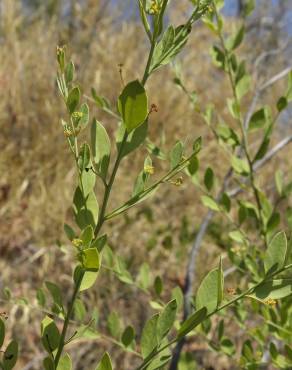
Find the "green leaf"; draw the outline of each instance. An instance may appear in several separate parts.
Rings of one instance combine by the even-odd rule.
[[[55,370],[54,359],[53,361],[52,357],[49,356],[45,358],[43,362],[44,369],[47,370]]]
[[[78,166],[81,172],[88,168],[90,163],[90,149],[88,144],[86,143],[84,143],[81,148],[80,151],[78,159]]]
[[[91,271],[96,272],[99,270],[100,266],[100,261],[99,254],[96,248],[90,248],[82,250],[82,262],[83,266],[87,271]]]
[[[111,335],[115,338],[120,339],[121,331],[121,322],[119,316],[116,311],[112,311],[109,315],[107,319],[107,325]]]
[[[266,228],[267,228],[267,232],[271,232],[272,231],[279,226],[281,220],[280,213],[278,212],[274,212],[270,217],[268,220]]]
[[[131,132],[143,123],[147,119],[148,113],[148,101],[147,97],[146,92],[142,84],[137,80],[135,80],[126,85],[118,99],[118,108],[126,128],[129,133]]]
[[[92,287],[94,284],[96,280],[98,275],[98,271],[85,271],[84,274],[80,287],[80,292],[84,291]],[[77,266],[74,272],[74,280],[76,284],[79,275],[83,270],[81,266]]]
[[[215,46],[213,46],[210,51],[210,52],[214,65],[224,70],[225,69],[226,61],[225,55],[223,51],[219,47]]]
[[[177,309],[177,303],[175,299],[168,303],[162,312],[160,313],[159,318],[157,324],[157,335],[160,341],[166,336],[171,329],[175,321]]]
[[[3,370],[11,370],[16,364],[18,356],[18,343],[14,340],[12,340],[7,347],[3,355],[2,366],[3,364]]]
[[[212,169],[213,168],[208,167],[205,172],[204,178],[204,182],[205,186],[209,192],[210,191],[211,191],[213,187],[214,183],[214,173]]]
[[[217,302],[217,306],[218,308],[223,300],[224,296],[224,277],[222,263],[222,258],[220,257],[219,265],[218,270],[218,287]]]
[[[155,48],[150,69],[152,70],[157,69],[160,65],[164,65],[168,63],[171,59],[171,48],[173,47],[175,36],[175,31],[173,26],[171,24],[164,33],[162,38]]]
[[[59,363],[57,367],[57,370],[72,370],[72,361],[69,355],[69,354],[66,353],[65,355],[61,357]]]
[[[76,334],[75,334],[73,339],[71,339],[75,341],[78,340],[87,339],[93,340],[100,339],[100,335],[94,328],[89,325],[82,325],[76,330]],[[92,321],[89,323],[93,323],[93,319]]]
[[[142,355],[144,359],[149,355],[151,354],[154,349],[158,346],[157,331],[157,325],[159,317],[159,314],[156,314],[150,318],[146,323],[143,329],[141,339],[141,349]]]
[[[278,232],[274,237],[269,244],[268,247],[264,260],[264,264],[265,270],[266,273],[271,272],[271,270],[275,271],[281,269],[284,265],[286,257],[287,249],[287,239],[285,233],[286,232]]]
[[[192,177],[195,176],[199,168],[199,161],[197,157],[195,156],[190,159],[189,164],[187,167],[187,174]]]
[[[155,49],[150,68],[151,73],[152,72],[157,69],[161,66],[167,64],[180,52],[187,42],[189,35],[191,31],[191,28],[184,25],[180,25],[174,29],[173,26],[169,26],[166,31],[165,31],[161,40],[157,45]]]
[[[268,108],[264,107],[253,113],[249,122],[249,131],[250,131],[264,127],[267,122],[268,114],[267,109]]]
[[[145,140],[147,136],[148,128],[148,124],[147,119],[146,121],[128,135],[127,140],[124,146],[123,152],[122,153],[122,157],[126,156],[127,155],[139,147]],[[116,139],[117,143],[117,147],[119,151],[120,150],[120,146],[125,132],[125,127],[121,124],[118,130]]]
[[[245,29],[244,25],[240,27],[240,28],[236,33],[229,38],[228,39],[226,43],[226,46],[229,51],[232,51],[239,47],[243,40],[244,39]]]
[[[239,158],[235,156],[232,156],[231,159],[231,164],[235,172],[242,175],[246,175],[250,172],[249,165],[247,161],[247,160]]]
[[[94,232],[92,227],[93,226],[89,225],[84,229],[83,229],[80,235],[80,239],[82,240],[84,248],[85,247],[89,247],[94,236]]]
[[[91,141],[93,160],[97,167],[97,170],[100,174],[103,179],[106,179],[108,168],[110,161],[111,147],[111,143],[105,128],[103,127],[101,123],[94,119],[91,128]]]
[[[239,119],[240,117],[240,108],[237,101],[233,99],[228,99],[227,101],[227,105],[230,113],[233,118],[235,119]]]
[[[258,299],[262,301],[264,301],[268,299],[273,299],[275,300],[284,298],[290,296],[292,293],[292,279],[272,279],[274,280],[269,280],[264,282],[254,290],[250,297]]]
[[[162,280],[160,276],[157,276],[154,281],[154,289],[157,296],[160,296],[163,290],[163,284]]]
[[[77,320],[81,322],[84,320],[86,313],[86,308],[82,300],[80,299],[76,299],[74,305],[74,316],[76,319]]]
[[[270,139],[268,138],[264,138],[255,156],[254,161],[257,161],[263,158],[267,152],[269,147],[270,141]]]
[[[92,192],[94,192],[94,189],[96,181],[96,177],[95,173],[91,170],[92,164],[90,160],[89,164],[89,168],[81,173],[81,180],[79,181],[80,187],[80,189],[83,189],[83,193],[85,198]]]
[[[71,242],[75,237],[76,239],[76,234],[74,230],[67,224],[64,224],[64,230],[66,234],[66,235]]]
[[[94,88],[92,88],[91,91],[91,93],[96,105],[100,108],[105,109],[109,109],[110,107],[110,105],[106,98],[99,96]]]
[[[196,296],[196,309],[198,310],[206,306],[208,314],[212,312],[217,308],[218,300],[218,295],[219,287],[218,283],[219,281],[218,272],[218,268],[211,270],[203,280],[198,289]]]
[[[224,321],[223,319],[221,320],[220,321],[218,325],[218,339],[220,342],[224,334]]]
[[[178,309],[182,307],[184,299],[184,296],[182,291],[180,287],[178,286],[173,289],[172,288],[171,295],[172,299],[174,299],[176,300]]]
[[[67,105],[67,107],[71,115],[74,111],[75,111],[79,104],[80,99],[80,95],[81,95],[79,87],[74,87],[69,93],[66,103]]]
[[[137,280],[139,284],[143,289],[147,289],[149,287],[150,283],[150,269],[149,265],[145,262],[141,265],[139,272],[139,276],[138,274]]]
[[[244,234],[239,230],[236,230],[229,232],[228,235],[231,239],[238,243],[244,244],[246,239],[245,238]]]
[[[147,183],[150,177],[150,173],[151,175],[153,171],[154,173],[154,169],[152,166],[152,160],[150,156],[147,156],[144,162],[144,167],[143,169],[138,176],[135,182],[133,191],[132,196],[135,196],[145,190],[146,186]]]
[[[202,196],[201,198],[204,205],[210,209],[214,211],[220,211],[220,209],[218,205],[215,200],[214,201],[211,197],[207,196]]]
[[[244,4],[244,14],[245,16],[249,16],[254,10],[256,5],[255,2],[255,0],[246,0]]]
[[[70,61],[67,65],[65,69],[65,79],[67,84],[69,84],[73,81],[74,75],[75,67],[72,61]]]
[[[228,212],[231,210],[231,200],[227,193],[223,193],[221,198],[220,200],[220,204],[224,209],[227,213]]]
[[[220,343],[221,348],[222,352],[229,356],[233,356],[235,353],[235,347],[233,342],[228,338],[223,338]]]
[[[275,173],[275,182],[278,194],[280,195],[278,196],[282,196],[283,192],[283,187],[284,179],[283,172],[281,170],[277,170]]]
[[[244,96],[245,96],[248,91],[250,90],[251,80],[250,76],[248,75],[244,75],[238,82],[236,85],[236,93],[239,100]]]
[[[135,336],[135,332],[133,327],[131,326],[127,326],[124,331],[122,335],[121,340],[124,346],[127,347],[131,345],[131,344],[134,340]]]
[[[288,102],[286,97],[283,96],[279,98],[277,102],[277,108],[278,112],[280,112],[284,110],[288,105]]]
[[[108,353],[105,353],[102,358],[95,370],[112,370],[112,366],[110,357]]]
[[[207,309],[208,308],[204,307],[198,310],[185,320],[178,331],[177,336],[179,338],[181,338],[185,336],[189,333],[205,320],[205,319],[207,315]]]
[[[107,234],[104,234],[98,237],[91,243],[91,247],[93,248],[97,248],[98,251],[101,252],[105,246],[107,242]]]
[[[52,297],[53,301],[60,310],[62,311],[63,309],[62,294],[60,288],[55,284],[51,282],[47,281],[45,283],[46,287],[50,293]]]
[[[172,149],[170,153],[170,155],[171,169],[175,168],[181,161],[182,159],[184,147],[183,143],[180,141],[178,141]]]
[[[77,225],[82,229],[83,229],[89,225],[91,225],[94,229],[96,225],[98,220],[99,207],[94,193],[91,190],[87,196],[83,197],[82,191],[78,186],[74,195],[73,201],[73,205],[74,203],[73,209]]]
[[[0,350],[4,342],[5,336],[5,325],[2,319],[0,319]]]
[[[57,349],[59,344],[60,338],[60,334],[58,329],[55,323],[50,317],[47,316],[42,320],[41,325],[41,329],[42,343],[47,352],[50,353],[56,349]]]

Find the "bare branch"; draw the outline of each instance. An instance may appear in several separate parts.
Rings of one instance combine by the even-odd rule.
[[[262,92],[273,84],[287,75],[292,71],[292,65],[291,65],[286,68],[271,78],[262,85],[261,86],[259,89],[260,92]]]

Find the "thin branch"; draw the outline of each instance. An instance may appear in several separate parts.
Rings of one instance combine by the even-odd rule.
[[[292,142],[292,135],[282,140],[277,144],[260,160],[256,162],[255,163],[253,167],[255,172],[256,171],[262,167],[270,161],[277,153],[283,149]],[[237,187],[227,191],[229,197],[234,197],[239,194],[243,190],[242,187]]]
[[[264,62],[265,58],[266,58],[273,55],[283,54],[281,53],[286,49],[290,42],[289,40],[286,40],[281,46],[275,49],[273,49],[265,51],[259,55],[256,59],[254,63],[254,67],[255,71],[256,71],[261,63]]]
[[[264,91],[266,89],[276,82],[284,77],[290,73],[292,69],[292,65],[291,65],[286,68],[271,78],[266,82],[264,84],[263,83],[259,89],[260,92]]]
[[[284,77],[291,72],[292,68],[292,65],[286,68],[275,75],[265,82],[259,87],[256,90],[248,110],[245,116],[244,123],[244,129],[246,130],[248,129],[248,125],[252,115],[256,108],[257,103],[262,93],[269,87]]]

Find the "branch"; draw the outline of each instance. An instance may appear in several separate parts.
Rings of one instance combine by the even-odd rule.
[[[262,167],[272,159],[277,153],[283,149],[292,142],[292,135],[282,140],[277,144],[260,160],[256,162],[255,163],[253,167],[255,172],[256,171]],[[229,197],[234,197],[239,194],[243,190],[242,187],[237,187],[227,191]]]
[[[264,83],[259,87],[256,90],[244,120],[244,127],[246,131],[248,129],[248,125],[252,115],[255,110],[258,100],[263,92],[269,87],[284,77],[291,72],[292,68],[292,65],[286,68],[272,77]]]
[[[276,82],[284,77],[291,72],[292,68],[292,65],[289,66],[277,74],[275,75],[262,85],[261,86],[259,89],[260,92],[262,92]]]

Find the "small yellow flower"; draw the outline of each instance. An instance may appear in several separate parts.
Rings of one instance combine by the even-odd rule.
[[[227,288],[227,293],[231,295],[235,295],[236,291],[234,288]]]
[[[211,14],[213,12],[213,8],[212,5],[208,5],[207,9]]]
[[[151,5],[149,10],[149,14],[154,15],[158,14],[160,11],[160,6],[156,0],[152,0]]]
[[[64,47],[57,46],[56,51],[56,52],[58,56],[63,52],[64,52]]]
[[[81,119],[82,118],[84,114],[81,112],[75,111],[77,112],[73,112],[72,114],[72,118],[77,119]]]
[[[70,137],[73,136],[73,133],[71,129],[69,128],[64,128],[64,134],[66,137]]]
[[[72,244],[77,248],[81,247],[83,243],[83,241],[81,239],[77,238],[76,238],[72,240]]]
[[[149,165],[145,165],[144,168],[144,172],[148,174],[153,175],[155,170],[153,166]]]
[[[179,177],[173,181],[171,181],[171,185],[172,184],[178,187],[182,185],[183,183],[183,177],[181,176]]]
[[[266,300],[265,299],[264,303],[270,306],[275,306],[277,302],[276,301],[276,300],[270,298]]]

